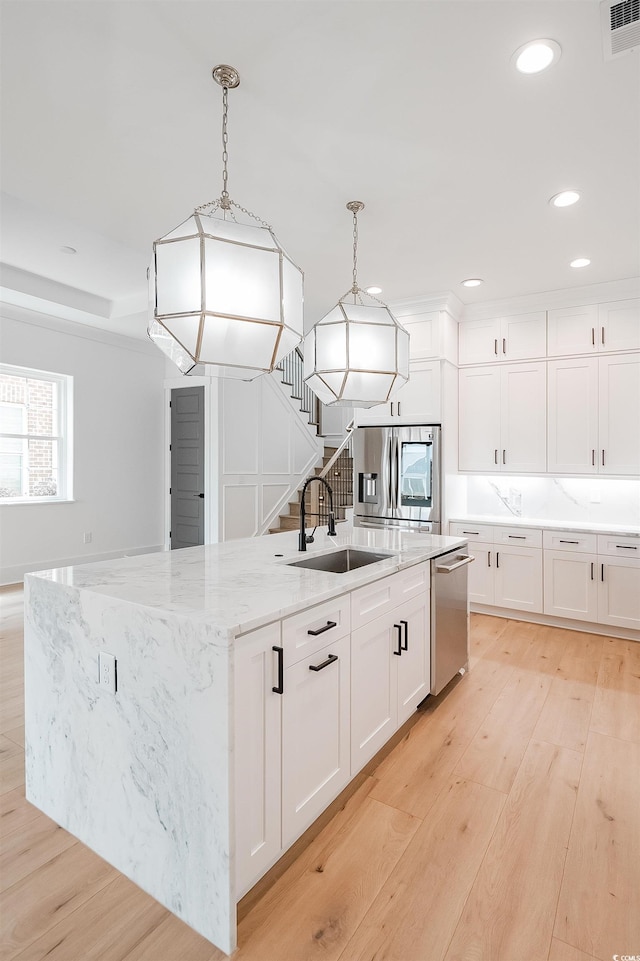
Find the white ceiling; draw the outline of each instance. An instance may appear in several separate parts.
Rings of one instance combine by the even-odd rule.
[[[6,299],[27,303],[54,301],[65,315],[131,335],[145,335],[146,270],[153,241],[187,217],[195,206],[217,198],[221,189],[221,90],[211,79],[211,67],[225,61],[240,70],[241,86],[229,94],[229,187],[232,198],[272,224],[288,252],[305,271],[305,320],[307,328],[328,310],[351,284],[351,218],[345,202],[359,198],[367,205],[360,217],[359,282],[380,285],[388,302],[451,290],[466,304],[637,276],[640,259],[640,50],[613,61],[603,60],[598,0],[435,0],[250,2],[246,0],[80,0],[2,0],[2,259]],[[527,77],[514,71],[510,56],[523,42],[544,36],[562,46],[562,59],[544,73]],[[551,194],[576,186],[583,196],[577,206],[558,211],[547,203]],[[461,279],[482,276],[486,283],[473,291],[460,287]],[[567,265],[578,255],[591,258],[591,266],[578,272]],[[62,244],[78,248],[75,257],[59,251]]]

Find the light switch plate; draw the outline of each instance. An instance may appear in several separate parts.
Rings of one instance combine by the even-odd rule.
[[[117,663],[114,655],[104,652],[100,652],[98,657],[99,679],[100,686],[110,693],[115,694],[117,690]]]

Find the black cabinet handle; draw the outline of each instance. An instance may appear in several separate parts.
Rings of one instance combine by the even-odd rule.
[[[580,541],[574,540],[565,540],[561,539],[560,538],[559,543],[568,544],[578,545]]]
[[[462,533],[465,534],[470,534],[474,535],[479,536],[479,532],[473,531],[464,531],[463,529]]]
[[[618,544],[615,545],[617,549],[623,549],[638,550],[638,546],[628,545],[617,545]]]
[[[604,564],[601,564],[601,581],[604,582]]]
[[[317,636],[337,626],[336,622],[331,621],[327,621],[326,625],[316,630],[312,630],[310,629],[307,631],[308,635]]]
[[[404,643],[402,646],[402,651],[408,651],[408,622],[405,620],[400,620],[400,624],[404,626]]]
[[[496,567],[499,568],[499,552],[496,552]]]
[[[400,624],[394,624],[394,628],[397,630],[398,634],[397,643],[398,641],[398,649],[393,651],[394,655],[401,656],[403,648],[402,647],[402,628]]]
[[[338,660],[338,656],[331,653],[325,661],[318,665],[309,665],[309,670],[316,672],[320,671],[332,663]]]
[[[273,646],[271,650],[278,654],[278,683],[277,687],[272,687],[273,692],[281,695],[284,693],[283,684],[284,676],[283,653],[283,648],[278,646]]]
[[[488,566],[490,569],[491,565],[491,551],[489,551],[487,552],[488,558]]]
[[[594,562],[591,562],[590,568],[591,568],[590,574],[591,580],[592,582],[594,579]]]
[[[510,539],[525,539],[526,541],[526,535],[508,535],[509,540]]]

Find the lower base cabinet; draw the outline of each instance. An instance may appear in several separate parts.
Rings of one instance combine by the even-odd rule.
[[[237,638],[234,647],[234,758],[236,838],[235,853],[236,895],[239,900],[322,812],[430,692],[430,604],[429,563],[410,568]],[[351,612],[357,628],[351,632]]]
[[[494,544],[480,542],[469,546],[475,560],[469,569],[469,602],[523,611],[542,613],[542,553],[539,549],[523,547],[498,547]]]
[[[353,776],[377,753],[399,726],[408,719],[421,701],[428,695],[430,687],[430,611],[424,596],[417,596],[386,615],[353,631],[351,650],[351,707],[352,713],[351,736],[351,762]]]
[[[315,820],[350,780],[350,671],[349,636],[342,638],[313,655],[292,665],[284,673],[284,693],[282,697],[282,844],[285,849]]]

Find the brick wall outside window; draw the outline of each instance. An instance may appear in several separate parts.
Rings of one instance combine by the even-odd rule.
[[[22,428],[25,433],[32,435],[54,436],[58,430],[56,410],[58,387],[54,382],[35,378],[23,377],[0,373],[0,404],[17,405],[27,413]],[[28,496],[55,496],[58,492],[57,442],[30,438],[27,442],[28,448]],[[16,492],[1,488],[0,496],[10,496]]]

